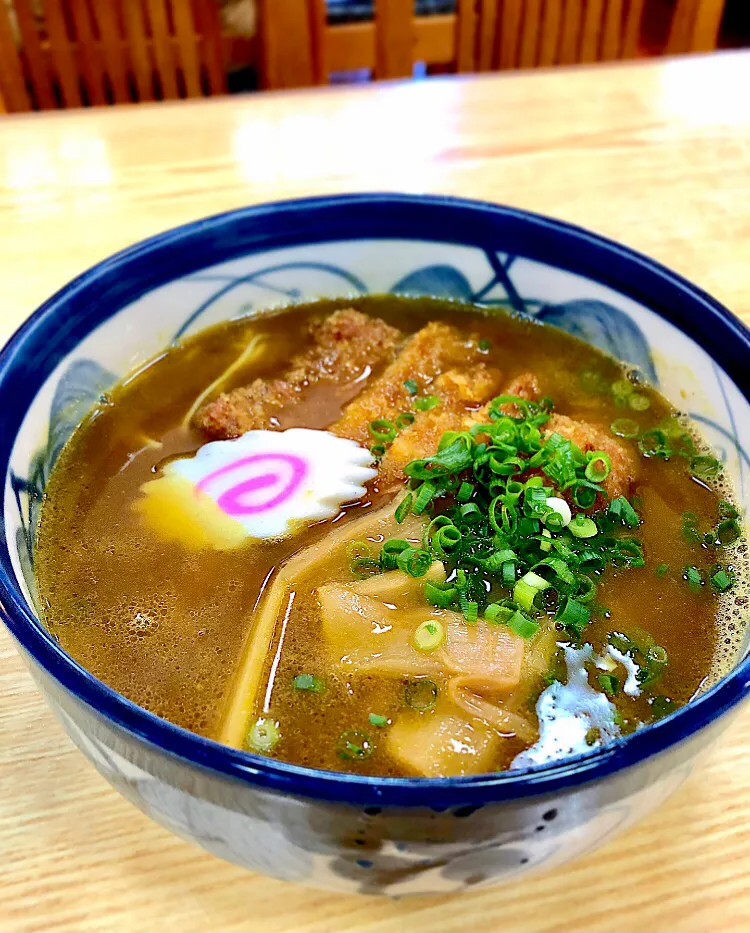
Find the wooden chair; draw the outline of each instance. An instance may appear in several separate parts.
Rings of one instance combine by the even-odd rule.
[[[225,91],[225,77],[222,65],[218,7],[214,0],[43,0],[41,20],[36,18],[33,0],[13,0],[9,13],[4,0],[0,0],[0,96],[9,112],[197,96]]]
[[[414,0],[375,0],[373,21],[331,26],[327,22],[325,0],[259,0],[262,85],[268,88],[293,87],[327,83],[331,73],[368,69],[375,78],[395,78],[411,76],[416,61],[460,72],[521,68],[602,61],[636,57],[645,0],[456,0],[455,14],[416,16]],[[715,49],[725,0],[677,0],[666,51],[673,53]]]

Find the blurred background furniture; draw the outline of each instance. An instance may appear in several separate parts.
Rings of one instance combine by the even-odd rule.
[[[350,0],[259,0],[259,14],[262,86],[270,88],[326,84],[332,74],[368,71],[373,78],[397,78],[412,75],[415,66],[424,65],[428,70],[473,71],[535,67],[625,59],[654,51],[641,44],[643,20],[646,14],[668,19],[668,32],[658,51],[672,54],[715,49],[726,0],[482,0],[384,0],[367,3]],[[342,23],[329,13],[345,9],[360,10],[370,6],[373,16],[362,22],[356,12],[351,21]]]
[[[0,0],[0,112],[167,99],[229,92],[445,73],[524,68],[711,50],[719,43],[723,47],[750,45],[750,0]]]
[[[214,0],[0,0],[0,97],[10,112],[200,96],[225,91],[225,75],[222,61],[219,8]]]

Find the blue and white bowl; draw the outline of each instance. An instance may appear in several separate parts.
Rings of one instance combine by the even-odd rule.
[[[220,321],[298,300],[388,292],[443,296],[514,309],[569,331],[641,369],[679,409],[689,412],[725,460],[745,508],[750,502],[749,332],[743,325],[702,291],[650,260],[578,228],[512,209],[453,199],[386,195],[354,195],[260,206],[203,220],[144,242],[104,262],[65,287],[21,328],[0,355],[0,474],[5,478],[0,571],[2,614],[48,701],[74,741],[111,783],[153,819],[223,858],[279,878],[352,892],[443,893],[500,882],[536,867],[558,865],[590,849],[657,806],[686,778],[697,755],[718,735],[750,688],[750,662],[746,658],[719,685],[667,719],[600,750],[550,766],[460,779],[380,779],[304,769],[220,746],[147,713],[107,687],[73,661],[36,620],[32,544],[47,479],[61,447],[103,391],[179,338]]]

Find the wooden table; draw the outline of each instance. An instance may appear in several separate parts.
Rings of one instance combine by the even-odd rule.
[[[368,189],[453,193],[516,205],[578,222],[642,250],[687,275],[750,322],[750,53],[613,67],[298,93],[0,119],[0,337],[5,337],[47,296],[82,269],[138,239],[206,214],[274,198]],[[47,709],[4,631],[0,637],[0,931],[398,930],[403,931],[740,931],[750,929],[750,750],[750,709],[737,719],[701,770],[660,812],[609,846],[565,868],[501,888],[456,898],[393,902],[310,891],[244,872],[204,854],[152,823],[116,794],[73,747]]]

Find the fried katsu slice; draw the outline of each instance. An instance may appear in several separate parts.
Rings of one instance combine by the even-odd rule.
[[[364,314],[352,308],[337,311],[325,318],[312,321],[309,328],[311,344],[292,358],[285,372],[277,378],[258,378],[248,385],[222,394],[199,409],[194,418],[194,426],[213,439],[233,438],[253,429],[279,428],[278,417],[283,411],[300,403],[312,387],[326,384],[339,387],[356,386],[370,374],[394,359],[403,341],[402,332],[380,319]]]
[[[387,450],[380,463],[377,484],[382,491],[404,481],[403,468],[412,460],[428,457],[434,454],[445,431],[464,431],[466,419],[474,417],[479,408],[489,399],[496,395],[502,378],[501,372],[482,363],[478,363],[466,373],[450,370],[435,379],[431,391],[440,401],[439,406],[424,412],[417,412],[414,423],[400,432]]]
[[[340,419],[329,426],[328,430],[368,446],[372,441],[369,431],[370,422],[380,419],[393,420],[402,412],[411,410],[415,399],[405,383],[414,383],[421,395],[437,394],[436,379],[448,370],[459,370],[466,372],[482,362],[476,339],[469,335],[463,335],[459,329],[441,322],[431,322],[410,337],[396,359],[368,386],[347,405]]]

